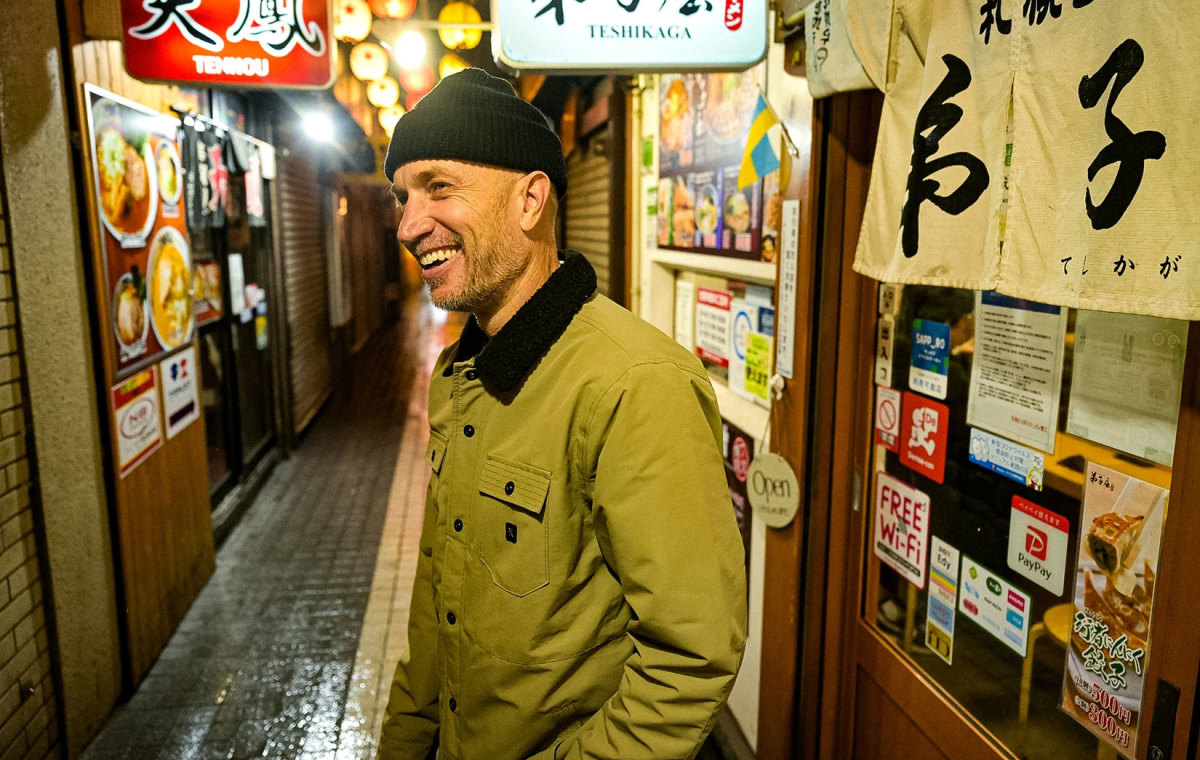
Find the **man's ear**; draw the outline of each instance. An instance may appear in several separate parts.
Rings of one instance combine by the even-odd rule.
[[[548,177],[544,172],[534,171],[524,176],[518,181],[517,188],[520,194],[521,226],[526,233],[533,231],[540,223],[550,204],[550,200],[554,190]]]

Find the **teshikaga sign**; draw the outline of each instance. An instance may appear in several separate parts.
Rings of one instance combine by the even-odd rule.
[[[515,71],[569,72],[574,71],[728,71],[746,69],[765,57],[767,38],[767,2],[763,0],[531,0],[492,0],[493,54],[498,64]]]
[[[326,88],[334,79],[333,49],[337,48],[331,37],[329,0],[121,0],[126,68],[132,76],[144,80],[255,87]]]

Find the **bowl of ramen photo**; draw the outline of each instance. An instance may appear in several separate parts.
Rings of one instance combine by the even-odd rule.
[[[151,245],[148,263],[146,296],[150,306],[151,324],[155,334],[164,349],[169,350],[182,346],[190,340],[194,323],[192,297],[192,278],[189,263],[189,250],[182,234],[172,227],[164,227],[159,231]]]
[[[160,143],[156,151],[156,163],[157,180],[160,196],[165,203],[172,206],[178,203],[181,195],[182,187],[180,158],[175,143],[165,141]]]
[[[660,105],[661,125],[661,146],[664,151],[677,152],[689,146],[691,139],[692,118],[690,108],[690,100],[686,84],[683,79],[677,78],[668,85],[662,96]]]
[[[103,224],[123,248],[134,248],[144,246],[154,223],[157,207],[157,186],[158,172],[153,170],[154,162],[148,139],[144,137],[137,139],[128,137],[119,127],[120,121],[114,121],[115,126],[104,127],[99,132],[96,145],[97,191]]]
[[[129,360],[140,356],[146,352],[146,339],[149,328],[148,308],[145,298],[145,281],[138,271],[138,267],[132,266],[130,272],[123,274],[118,280],[112,297],[113,326],[122,359]]]
[[[696,223],[697,228],[705,235],[710,235],[715,232],[718,220],[718,205],[716,188],[711,185],[707,185],[701,189],[695,211]]]
[[[735,233],[743,233],[749,231],[751,226],[751,207],[743,191],[734,191],[726,200],[724,212],[725,226]]]

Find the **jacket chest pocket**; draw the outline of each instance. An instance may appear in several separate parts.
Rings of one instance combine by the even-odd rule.
[[[548,540],[546,503],[551,475],[545,470],[489,454],[482,472],[479,485],[480,501],[478,544],[480,560],[488,570],[496,586],[518,597],[524,597],[548,584]]]
[[[436,530],[438,510],[437,499],[439,488],[441,470],[447,447],[447,437],[435,430],[430,429],[430,435],[425,454],[425,461],[430,467],[430,474],[426,495],[423,524],[420,545],[421,551],[428,556],[432,556],[434,534]]]

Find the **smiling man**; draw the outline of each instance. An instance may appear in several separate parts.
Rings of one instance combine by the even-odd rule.
[[[582,254],[557,251],[554,219],[568,180],[559,140],[537,109],[518,98],[508,83],[475,68],[447,77],[398,122],[384,166],[402,213],[397,237],[418,260],[435,305],[472,314],[459,340],[441,353],[430,386],[429,481],[409,623],[409,649],[397,666],[378,752],[381,760],[563,760],[663,760],[696,756],[732,686],[745,642],[746,606],[743,551],[726,487],[719,450],[720,418],[708,377],[697,359],[660,332],[596,292],[596,275]]]

